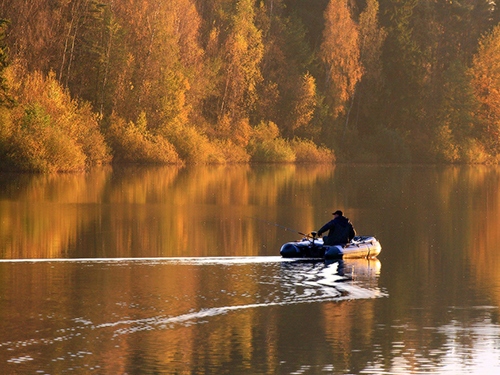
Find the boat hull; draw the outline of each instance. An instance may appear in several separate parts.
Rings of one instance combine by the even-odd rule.
[[[352,241],[345,246],[339,245],[335,245],[331,246],[323,244],[323,239],[319,238],[309,239],[305,238],[299,241],[289,242],[283,245],[280,250],[281,256],[285,258],[313,258],[336,259],[373,258],[379,255],[381,251],[381,245],[375,237],[369,236],[356,236]]]

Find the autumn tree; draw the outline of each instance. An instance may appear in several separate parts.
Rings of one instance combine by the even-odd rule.
[[[111,3],[109,6],[105,7],[103,17],[104,29],[102,35],[102,43],[103,49],[100,74],[94,106],[102,118],[109,118],[113,111],[113,106],[115,98],[119,72],[124,60],[123,55],[123,48],[115,49],[119,45],[119,38],[121,27],[117,21],[114,11]]]
[[[260,65],[263,54],[262,33],[255,24],[255,9],[253,0],[228,1],[224,0],[212,0],[207,3],[205,11],[213,15],[210,26],[203,26],[206,46],[205,55],[206,72],[210,79],[203,102],[203,115],[212,125],[211,136],[230,141],[243,147],[248,143],[250,130],[250,113],[255,110],[258,96],[258,88],[262,80]]]
[[[263,121],[272,121],[277,124],[280,129],[284,129],[283,112],[284,96],[287,90],[286,84],[287,78],[291,76],[296,77],[290,70],[291,65],[285,50],[286,39],[285,35],[286,25],[286,20],[283,14],[285,6],[282,0],[273,0],[262,3],[256,10],[256,25],[262,33],[263,49],[263,55],[261,63],[261,68],[262,79],[257,89],[259,98],[253,116],[256,123]]]
[[[114,5],[114,10],[120,29],[117,34],[119,45],[115,46],[113,52],[122,57],[116,75],[117,84],[114,109],[128,121],[135,121],[143,111],[146,115],[149,126],[154,129],[159,129],[171,123],[187,121],[194,98],[192,88],[200,89],[199,78],[203,76],[200,67],[202,52],[197,40],[200,20],[192,0],[179,0],[157,3],[137,1],[131,4],[119,3]]]
[[[73,100],[68,91],[63,88],[55,78],[55,72],[45,76],[41,72],[27,73],[20,64],[14,64],[8,68],[9,84],[12,88],[13,95],[18,103],[11,111],[11,121],[8,132],[3,134],[9,136],[1,140],[8,143],[8,151],[6,155],[7,164],[18,170],[48,172],[71,171],[82,170],[87,166],[109,162],[108,150],[98,124],[98,120],[89,103]]]
[[[248,160],[246,153],[260,123],[278,131],[276,138],[285,145],[297,136],[332,146],[346,146],[338,156],[347,159],[353,156],[346,153],[351,141],[376,146],[366,155],[390,153],[381,159],[394,161],[411,150],[415,160],[457,162],[470,160],[484,148],[492,155],[498,152],[500,131],[496,76],[497,30],[491,31],[500,20],[500,8],[491,0],[452,1],[384,0],[175,0],[164,1],[126,0],[20,1],[2,0],[0,6],[2,35],[6,37],[0,44],[0,102],[7,103],[5,82],[1,81],[8,51],[10,61],[22,67],[27,75],[36,72],[59,83],[75,101],[89,101],[99,121],[99,130],[106,134],[113,124],[114,140],[122,134],[153,146],[173,142],[182,160],[198,160],[201,155],[212,155],[205,160],[221,160],[231,155],[241,155],[231,160]],[[2,118],[8,119],[10,109],[3,107]],[[42,111],[29,112],[42,116]]]
[[[223,70],[225,78],[221,92],[219,119],[223,119],[226,115],[232,120],[237,120],[248,116],[249,111],[253,109],[257,99],[257,86],[262,80],[260,65],[263,53],[262,34],[255,25],[255,13],[252,0],[239,0],[236,4],[234,13],[231,17],[229,26],[230,31],[223,48]]]
[[[106,29],[104,21],[104,4],[95,0],[73,0],[69,5],[64,13],[64,36],[58,69],[58,79],[64,86],[69,88],[72,94],[96,104],[100,91],[104,67],[105,56],[104,36]]]
[[[9,23],[7,20],[0,19],[0,106],[8,106],[13,105],[14,101],[10,94],[6,79],[4,75],[5,70],[8,65],[8,48],[5,42],[5,33]]]
[[[11,140],[12,125],[10,113],[10,108],[14,101],[10,94],[7,79],[5,76],[5,71],[8,65],[8,49],[5,40],[5,32],[9,22],[6,20],[0,19],[0,161],[4,161],[4,165],[7,159]],[[8,166],[5,164],[4,168]]]
[[[203,95],[203,88],[206,83],[203,72],[202,65],[203,52],[199,43],[199,31],[201,23],[200,17],[192,0],[177,0],[167,2],[161,18],[163,19],[163,30],[161,30],[161,43],[158,47],[160,53],[159,58],[161,62],[160,68],[163,72],[159,80],[161,86],[159,95],[161,99],[161,115],[160,119],[162,127],[178,124],[186,124],[194,106],[195,108]]]
[[[311,74],[307,73],[300,78],[299,83],[300,85],[297,92],[297,97],[294,103],[290,118],[290,126],[292,131],[292,135],[299,135],[305,138],[314,138],[318,132],[313,126],[311,121],[312,121],[317,105],[316,90],[316,83],[314,78]]]
[[[474,57],[472,66],[470,70],[472,77],[472,82],[474,93],[481,106],[477,114],[478,118],[484,123],[483,134],[483,140],[491,153],[497,155],[500,150],[500,25],[498,25],[488,34],[483,37],[480,42],[478,52]]]
[[[335,118],[340,114],[345,112],[348,101],[351,100],[355,93],[356,86],[362,75],[362,68],[360,64],[359,29],[357,25],[351,17],[351,13],[346,0],[330,0],[330,1],[324,13],[324,18],[325,22],[323,34],[323,41],[321,47],[320,55],[325,67],[326,74],[325,81],[325,85],[333,117]]]
[[[0,3],[0,13],[4,19],[9,20],[10,24],[9,31],[6,40],[10,48],[12,59],[18,59],[27,66],[29,70],[39,70],[46,73],[55,67],[55,63],[60,55],[61,40],[63,33],[63,12],[68,3],[64,2],[49,2],[42,0],[37,0],[21,2],[17,0],[5,0]]]

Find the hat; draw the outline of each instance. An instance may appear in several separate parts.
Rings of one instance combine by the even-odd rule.
[[[336,215],[343,216],[343,212],[339,210],[335,211],[332,215]]]

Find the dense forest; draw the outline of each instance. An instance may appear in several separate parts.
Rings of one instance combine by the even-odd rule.
[[[49,172],[81,170],[90,165],[109,162],[136,163],[330,162],[335,161],[370,162],[493,163],[500,161],[500,11],[492,0],[172,0],[164,1],[130,0],[0,0],[0,161],[3,169]]]

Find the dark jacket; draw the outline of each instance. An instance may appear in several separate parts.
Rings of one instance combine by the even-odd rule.
[[[320,235],[328,230],[329,231],[328,236],[324,236],[324,245],[332,245],[345,244],[351,241],[356,234],[355,230],[352,224],[349,219],[344,216],[337,216],[336,218],[330,221],[320,228],[318,232],[319,237]]]

